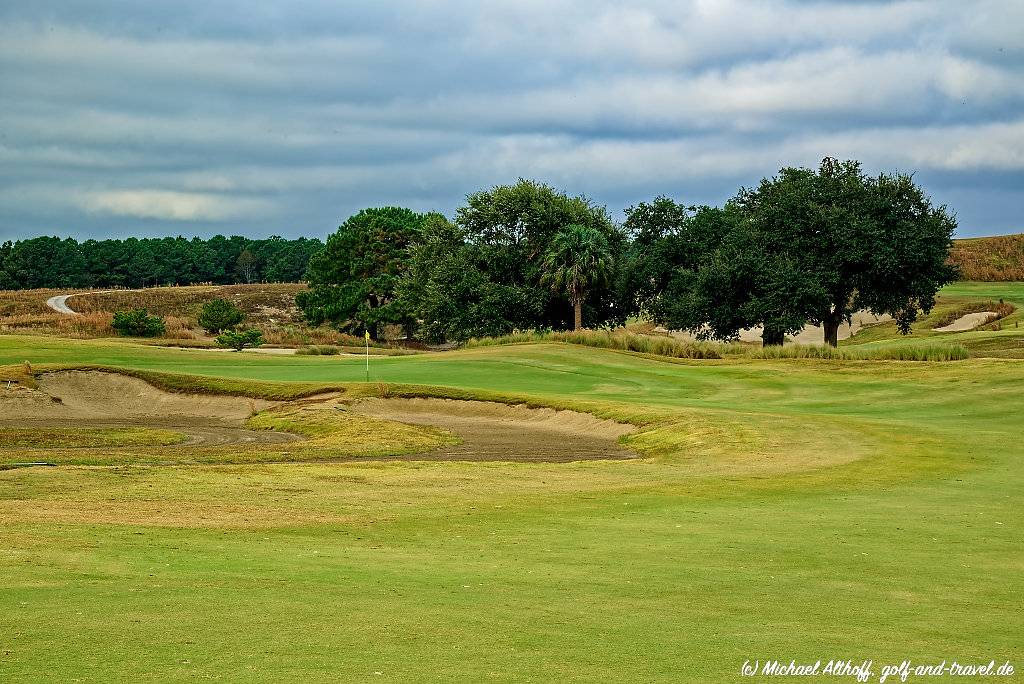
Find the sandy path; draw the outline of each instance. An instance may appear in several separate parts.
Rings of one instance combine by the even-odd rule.
[[[68,315],[78,315],[78,313],[69,308],[66,303],[68,298],[75,295],[69,294],[50,297],[46,302],[46,305],[57,312]]]
[[[71,297],[93,294],[103,294],[115,292],[138,292],[143,291],[138,289],[130,290],[109,290],[101,291],[81,292],[55,296],[48,298],[45,305],[58,312],[67,315],[81,315],[69,307],[66,301]]]
[[[970,313],[960,317],[948,325],[933,329],[938,332],[955,332],[968,331],[986,323],[991,318],[997,318],[999,313],[986,311],[980,312]]]
[[[617,444],[617,438],[634,430],[634,426],[597,418],[588,414],[550,409],[537,409],[486,402],[433,399],[370,399],[355,404],[351,410],[360,414],[408,423],[441,427],[452,431],[462,439],[463,443],[410,457],[418,459],[481,461],[531,461],[562,462],[584,460],[636,458],[637,454]]]

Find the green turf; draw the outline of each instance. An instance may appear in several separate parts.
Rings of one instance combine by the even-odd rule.
[[[371,379],[517,396],[542,403],[583,405],[621,418],[656,421],[654,429],[630,439],[650,460],[569,464],[362,463],[184,467],[54,468],[0,471],[0,674],[4,681],[583,681],[737,682],[745,659],[874,658],[876,673],[889,661],[1012,661],[1021,672],[1024,625],[1023,493],[1024,361],[978,359],[947,363],[781,361],[659,361],[603,350],[563,345],[524,345],[371,360]],[[359,359],[230,355],[148,348],[119,343],[0,337],[0,363],[93,363],[231,378],[332,383],[361,381],[364,368]]]

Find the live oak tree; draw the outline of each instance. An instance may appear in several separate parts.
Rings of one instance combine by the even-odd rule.
[[[781,343],[783,333],[798,331],[805,321],[823,327],[825,343],[837,346],[839,326],[858,310],[891,315],[902,333],[907,335],[920,310],[926,313],[934,306],[936,291],[956,278],[956,270],[946,263],[956,222],[945,206],[935,206],[910,175],[899,173],[867,176],[858,162],[826,158],[817,170],[786,168],[772,179],[764,179],[756,189],[742,190],[732,202],[743,217],[737,224],[738,238],[759,268],[749,282],[738,281],[740,300],[751,309],[747,313],[775,336],[767,342]],[[743,271],[742,261],[730,272]]]
[[[593,288],[608,284],[615,263],[607,239],[597,228],[571,224],[553,236],[542,261],[543,272],[540,282],[551,286],[553,290],[566,293],[574,311],[574,330],[582,329],[582,307],[588,293]]]
[[[411,325],[412,317],[405,300],[396,296],[397,285],[406,272],[409,258],[409,247],[420,235],[426,216],[405,208],[386,207],[365,209],[347,219],[327,241],[325,248],[310,259],[306,277],[310,289],[298,295],[295,301],[314,326],[328,321],[343,331],[359,334],[367,330],[373,339],[378,339],[382,325],[389,324]]]
[[[702,207],[688,210],[662,197],[627,211],[626,227],[635,238],[624,267],[626,296],[659,322],[674,329],[687,329],[704,338],[733,339],[741,329],[762,325],[764,345],[782,344],[786,334],[797,334],[808,322],[822,326],[827,344],[838,344],[838,327],[860,309],[893,316],[902,332],[907,333],[919,310],[930,311],[937,290],[956,276],[945,260],[956,223],[945,207],[935,207],[908,174],[865,176],[857,162],[826,159],[818,170],[786,168],[754,189],[744,189],[723,208]]]

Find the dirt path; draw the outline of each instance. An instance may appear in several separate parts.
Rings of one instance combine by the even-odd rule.
[[[352,412],[406,423],[437,426],[450,430],[462,439],[464,443],[411,457],[446,460],[485,461],[531,461],[562,462],[584,460],[634,458],[638,455],[617,443],[618,437],[633,431],[634,426],[597,418],[588,414],[550,409],[531,409],[524,406],[510,406],[498,403],[433,399],[373,399],[359,402],[352,407]]]

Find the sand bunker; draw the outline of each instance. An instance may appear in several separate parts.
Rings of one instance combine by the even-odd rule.
[[[411,457],[450,460],[550,461],[555,462],[601,459],[633,458],[638,455],[616,443],[619,437],[635,430],[634,426],[598,418],[584,413],[546,409],[532,409],[525,406],[509,406],[501,403],[434,399],[369,399],[353,404],[351,411],[364,415],[407,423],[441,427],[450,430],[462,439],[464,443]]]
[[[41,375],[38,381],[38,389],[0,386],[0,426],[23,427],[112,427],[133,426],[171,428],[189,435],[189,444],[216,445],[234,443],[277,443],[298,439],[294,435],[276,432],[245,430],[242,424],[254,412],[272,406],[272,402],[239,397],[181,394],[165,392],[139,379],[117,374],[92,371],[65,371]]]
[[[999,317],[998,313],[994,312],[985,311],[981,312],[969,313],[957,319],[948,325],[933,329],[938,332],[958,332],[971,330]]]

